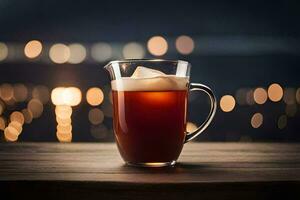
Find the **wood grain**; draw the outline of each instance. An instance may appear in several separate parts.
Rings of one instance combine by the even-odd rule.
[[[286,198],[290,196],[294,197],[299,195],[300,183],[300,144],[250,143],[192,143],[185,146],[178,163],[175,167],[167,168],[156,168],[150,169],[125,166],[119,155],[115,144],[99,143],[73,143],[69,144],[51,143],[18,143],[14,144],[2,143],[0,147],[0,185],[11,197],[36,196],[40,194],[48,194],[46,198],[65,198],[84,199],[88,197],[92,199],[100,197],[130,199],[131,197],[147,199],[156,199],[188,197],[199,199],[199,194],[204,199],[223,198],[221,199],[246,198],[264,199],[282,195]],[[33,188],[39,192],[31,192]]]

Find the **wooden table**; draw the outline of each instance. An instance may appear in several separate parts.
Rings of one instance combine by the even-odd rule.
[[[136,199],[181,199],[185,198],[192,199],[250,199],[267,199],[277,197],[284,199],[300,199],[300,144],[249,143],[190,143],[185,146],[178,163],[175,167],[167,168],[135,168],[124,165],[117,151],[115,144],[95,143],[73,143],[69,144],[51,143],[18,143],[14,144],[2,143],[0,147],[0,189],[2,196],[7,194],[10,198],[21,199],[27,198],[52,199]]]

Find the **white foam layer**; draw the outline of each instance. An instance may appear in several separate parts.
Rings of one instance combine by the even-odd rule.
[[[149,78],[142,78],[124,77],[121,79],[119,79],[111,81],[112,90],[119,91],[156,91],[177,90],[183,90],[187,89],[188,83],[188,79],[185,77],[177,77],[174,75],[164,75],[162,76],[157,76]]]

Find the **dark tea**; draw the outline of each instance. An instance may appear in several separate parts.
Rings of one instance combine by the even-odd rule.
[[[114,128],[116,140],[119,150],[123,159],[129,163],[163,163],[175,161],[181,152],[185,138],[186,123],[187,101],[187,80],[182,78],[169,77],[157,78],[145,79],[138,80],[125,79],[112,82],[112,92],[114,112]]]

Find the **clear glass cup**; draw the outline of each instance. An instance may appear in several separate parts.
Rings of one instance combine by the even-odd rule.
[[[211,122],[215,114],[217,105],[215,96],[210,88],[202,84],[189,82],[191,66],[188,62],[179,60],[167,60],[155,59],[149,60],[145,59],[137,60],[129,60],[111,61],[104,67],[110,74],[112,88],[113,106],[113,123],[116,142],[120,153],[124,161],[129,165],[149,167],[157,167],[174,165],[182,150],[184,144],[190,141],[204,131]],[[188,93],[193,91],[204,92],[209,96],[211,105],[209,114],[204,122],[195,131],[190,133],[186,132]]]

